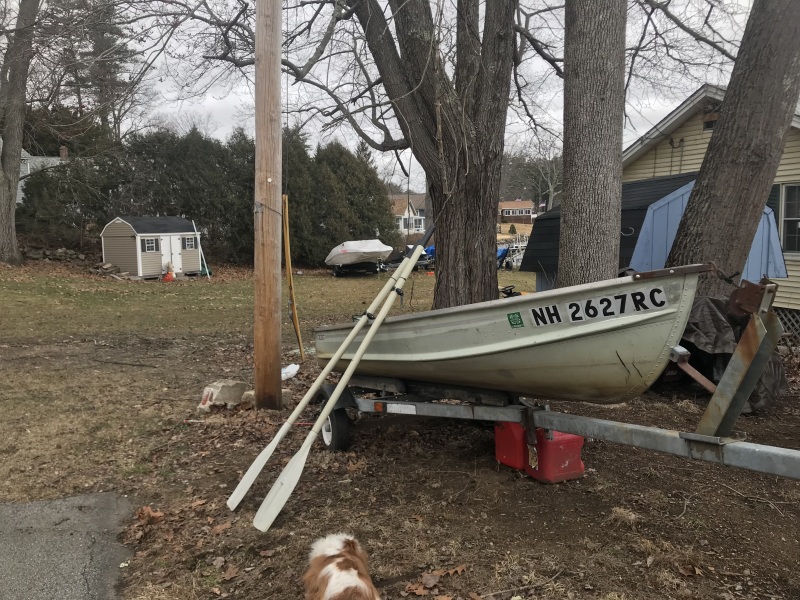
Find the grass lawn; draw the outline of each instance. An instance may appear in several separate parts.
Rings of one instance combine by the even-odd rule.
[[[128,600],[180,600],[214,598],[297,599],[309,545],[318,536],[343,530],[355,533],[369,553],[373,575],[385,599],[426,597],[431,600],[535,598],[650,599],[798,598],[800,593],[797,559],[800,554],[800,483],[595,441],[584,446],[585,478],[555,486],[542,485],[495,462],[492,428],[481,424],[390,416],[361,418],[355,426],[353,450],[336,454],[314,448],[300,483],[273,528],[265,535],[252,528],[252,517],[273,480],[301,443],[315,414],[311,409],[285,440],[235,514],[224,503],[246,469],[288,416],[288,411],[257,411],[247,406],[200,415],[196,411],[204,386],[222,377],[252,382],[252,275],[245,269],[219,268],[211,281],[199,279],[174,283],[114,281],[62,264],[29,263],[17,268],[0,266],[0,376],[3,380],[0,427],[0,502],[21,502],[103,490],[129,495],[137,508],[123,537],[135,555],[123,574],[122,596]],[[371,302],[388,276],[334,278],[327,272],[306,272],[295,277],[302,334],[309,348],[314,326],[348,321]],[[559,410],[684,430],[695,424],[707,397],[649,395],[620,406],[556,403]],[[797,448],[800,437],[800,408],[794,374],[791,393],[772,412],[737,423],[753,441]],[[428,310],[436,277],[417,272],[408,282],[404,302],[394,313]],[[319,371],[312,355],[286,385],[297,403]],[[283,315],[284,364],[300,361],[288,314]],[[526,291],[535,288],[530,274],[502,271],[498,282]]]

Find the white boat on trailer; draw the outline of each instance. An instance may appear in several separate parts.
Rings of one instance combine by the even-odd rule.
[[[712,270],[714,265],[694,265],[631,275],[611,280],[441,310],[428,311],[388,318],[381,326],[355,370],[355,374],[488,389],[537,398],[579,400],[602,403],[617,403],[641,394],[659,377],[669,360],[671,349],[678,343],[686,325],[701,273]],[[352,324],[321,327],[315,330],[317,359],[323,366],[329,361],[352,329]],[[344,372],[369,327],[357,336],[332,370]]]
[[[333,248],[325,259],[325,263],[334,268],[333,273],[336,276],[348,273],[375,273],[385,270],[383,263],[393,251],[392,247],[384,244],[378,239],[368,240],[346,241]]]

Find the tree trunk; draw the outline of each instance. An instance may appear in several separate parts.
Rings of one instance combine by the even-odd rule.
[[[500,168],[502,160],[502,142],[499,147],[500,157],[485,159],[479,164],[472,164],[465,174],[454,174],[457,184],[451,194],[445,194],[439,184],[433,184],[429,188],[436,216],[436,254],[437,280],[434,292],[434,308],[441,308],[488,300],[497,299],[497,268],[496,263],[497,239],[496,226]]]
[[[457,61],[452,81],[444,68],[429,0],[390,0],[396,41],[380,7],[375,0],[348,0],[363,28],[367,42],[406,139],[413,140],[412,151],[425,171],[436,227],[437,278],[434,294],[434,309],[497,299],[496,238],[495,224],[503,153],[504,136],[514,50],[514,16],[517,4],[516,0],[493,0],[481,12],[478,0],[459,0],[457,10]]]
[[[15,32],[10,41],[4,57],[4,71],[7,66],[7,79],[0,80],[0,97],[6,101],[2,109],[3,118],[2,149],[0,156],[0,262],[19,264],[22,259],[18,249],[15,226],[16,196],[20,170],[27,80],[29,67],[33,54],[34,25],[39,9],[39,0],[21,0]]]
[[[556,287],[576,285],[615,277],[618,269],[621,209],[622,145],[624,110],[624,85],[626,0],[567,0],[565,10],[563,196],[561,202],[561,229]]]
[[[775,177],[800,91],[800,2],[793,0],[756,0],[749,18],[727,92],[707,151],[668,259],[668,266],[715,261],[722,272],[728,275],[742,272]],[[705,296],[727,294],[731,287],[719,278],[708,276],[701,280],[698,293]]]

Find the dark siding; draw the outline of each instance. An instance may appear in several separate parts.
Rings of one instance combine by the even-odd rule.
[[[781,184],[776,184],[771,187],[768,199],[766,205],[773,210],[775,218],[776,223],[780,228],[780,200]]]
[[[625,183],[622,188],[622,206],[619,269],[628,268],[634,251],[648,207],[665,196],[696,179],[698,173],[687,173],[679,175],[655,178]],[[545,275],[536,279],[555,280],[557,270],[560,235],[560,208],[557,207],[537,217],[519,270],[539,273]]]

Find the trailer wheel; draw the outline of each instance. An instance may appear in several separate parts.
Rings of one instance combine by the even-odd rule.
[[[321,432],[323,442],[327,449],[331,451],[343,451],[349,449],[351,442],[351,422],[345,408],[340,408],[333,410],[323,425]]]

